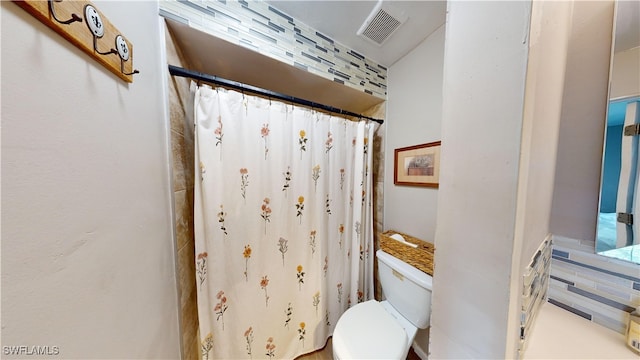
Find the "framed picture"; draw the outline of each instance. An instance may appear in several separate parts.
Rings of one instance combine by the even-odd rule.
[[[441,141],[434,142],[395,149],[394,156],[394,185],[400,185],[419,186],[437,188],[439,187],[440,157]]]

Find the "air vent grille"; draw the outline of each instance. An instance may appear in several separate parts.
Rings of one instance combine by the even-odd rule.
[[[391,34],[395,30],[399,27],[401,23],[395,18],[383,10],[381,9],[376,15],[369,25],[365,29],[363,32],[363,35],[369,38],[378,44],[382,44]]]
[[[402,11],[380,0],[358,31],[357,34],[369,40],[378,45],[382,45],[409,17]]]

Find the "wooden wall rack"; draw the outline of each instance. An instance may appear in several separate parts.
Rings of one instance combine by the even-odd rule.
[[[72,0],[67,1],[59,0],[22,0],[15,3],[47,26],[52,29],[93,58],[121,79],[129,83],[133,82],[133,75],[140,72],[133,69],[133,45],[91,2]]]

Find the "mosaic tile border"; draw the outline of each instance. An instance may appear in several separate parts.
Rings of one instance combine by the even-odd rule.
[[[523,287],[520,328],[520,341],[518,350],[521,355],[526,348],[526,343],[527,337],[538,313],[541,305],[547,297],[548,286],[552,253],[552,240],[549,236],[542,243],[534,255],[530,263],[525,270],[523,277]]]
[[[346,47],[262,1],[230,0],[209,1],[205,0],[160,0],[160,16],[182,23],[288,64],[383,99],[387,98],[387,68]]]
[[[549,302],[586,319],[620,333],[624,333],[630,312],[640,304],[640,265],[598,255],[593,252],[593,245],[589,251],[587,242],[554,235],[548,298]]]

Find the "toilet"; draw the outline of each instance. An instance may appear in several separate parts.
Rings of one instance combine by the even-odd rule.
[[[333,359],[405,359],[416,335],[418,328],[423,329],[427,328],[430,322],[432,277],[410,265],[378,249],[377,253],[379,277],[386,300],[381,302],[370,300],[356,305],[348,309],[338,320],[333,335]]]

